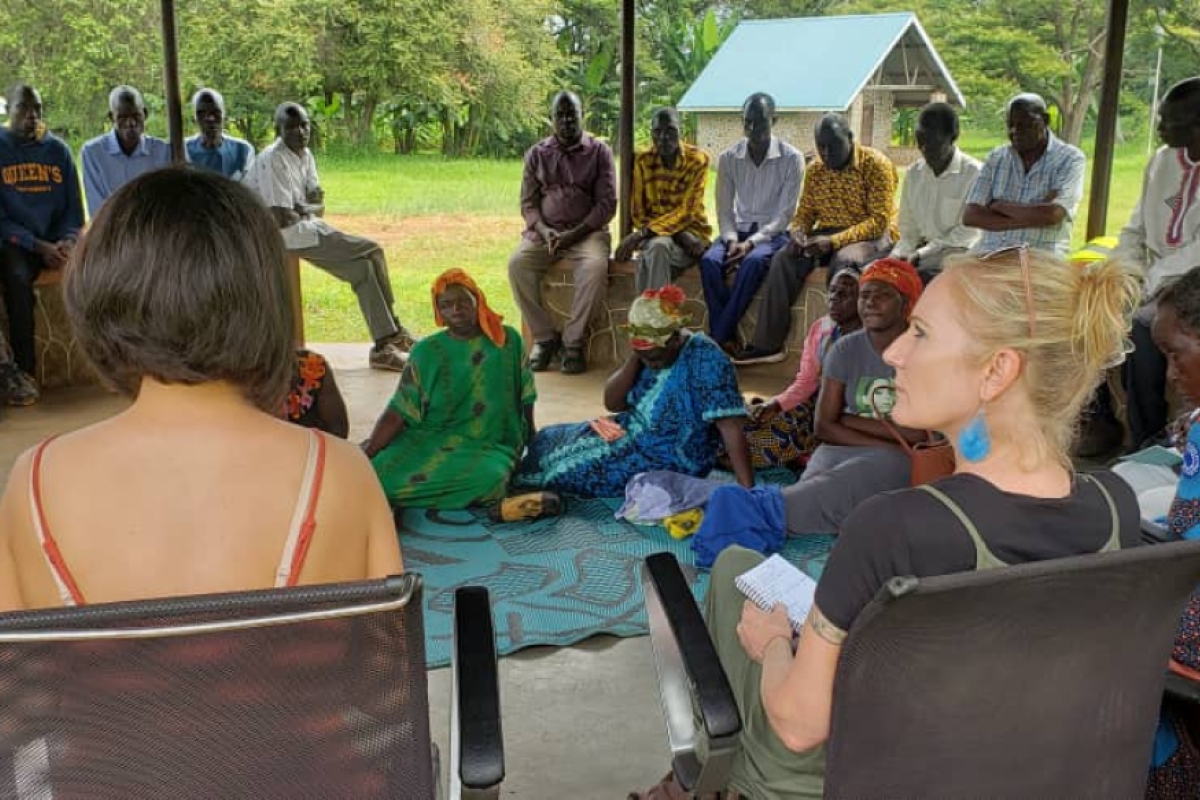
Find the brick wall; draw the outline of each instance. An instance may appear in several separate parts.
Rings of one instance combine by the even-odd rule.
[[[894,105],[892,93],[867,89],[856,99],[846,113],[857,141],[863,141],[864,104],[869,103],[874,105],[873,129],[869,138],[874,148],[890,152]],[[697,114],[697,144],[715,157],[743,136],[741,113],[719,113],[706,112]],[[819,112],[779,113],[775,133],[804,153],[814,153],[813,128],[823,114]]]

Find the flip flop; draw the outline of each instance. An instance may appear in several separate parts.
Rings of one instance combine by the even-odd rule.
[[[536,491],[508,497],[488,510],[489,519],[495,522],[511,522],[535,520],[561,513],[562,501],[558,494],[550,491]]]

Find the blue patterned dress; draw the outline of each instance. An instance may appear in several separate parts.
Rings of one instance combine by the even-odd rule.
[[[1183,461],[1179,483],[1168,516],[1168,528],[1172,538],[1193,540],[1200,537],[1200,424],[1193,423],[1189,426],[1186,443],[1183,449]],[[1189,668],[1200,670],[1200,590],[1198,590],[1185,606],[1172,657]]]
[[[694,476],[705,476],[715,465],[720,440],[715,421],[725,418],[746,416],[733,365],[717,345],[704,334],[692,334],[671,366],[658,370],[643,367],[628,395],[628,409],[615,415],[615,421],[627,434],[613,443],[607,443],[591,429],[589,422],[548,426],[537,433],[517,477],[518,484],[562,490],[583,497],[622,497],[626,483],[637,473],[653,470],[668,470]]]

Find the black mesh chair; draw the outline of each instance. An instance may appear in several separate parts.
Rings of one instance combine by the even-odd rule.
[[[420,576],[412,574],[382,580],[0,614],[0,797],[4,800],[256,800],[434,798],[437,779],[430,739]],[[495,651],[487,590],[471,586],[456,594],[455,714],[451,722],[451,788],[464,797],[497,797],[503,773]]]
[[[894,578],[856,620],[844,646],[836,674],[824,797],[851,800],[945,800],[974,797],[1013,799],[1083,797],[1096,800],[1142,797],[1167,663],[1181,609],[1200,579],[1200,542],[1185,542],[1027,564],[1003,569],[922,579]],[[679,569],[670,555],[657,553],[646,560],[647,612],[662,619],[651,631],[671,631],[685,667],[699,661],[709,670],[707,632],[686,623],[697,612],[691,599],[667,590],[674,604],[654,605],[664,594],[649,587],[670,585]],[[726,713],[732,697],[716,701],[701,694],[693,702],[710,713]],[[724,784],[716,775],[706,775],[707,787]]]

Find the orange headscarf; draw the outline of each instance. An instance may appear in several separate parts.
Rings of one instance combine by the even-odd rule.
[[[437,299],[449,286],[456,285],[463,287],[475,297],[479,325],[485,335],[495,344],[502,347],[506,340],[506,332],[502,323],[504,318],[490,308],[484,294],[474,281],[463,269],[451,268],[442,273],[434,280],[431,289],[435,320],[438,325],[444,328],[446,324],[437,306]]]
[[[905,319],[909,317],[923,289],[923,284],[916,270],[909,262],[896,258],[887,257],[875,261],[868,265],[859,280],[860,286],[869,281],[879,281],[892,285],[905,299]]]

